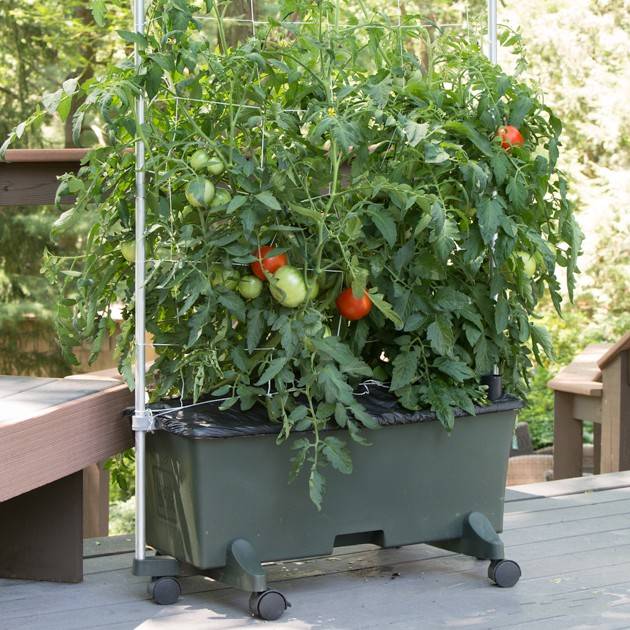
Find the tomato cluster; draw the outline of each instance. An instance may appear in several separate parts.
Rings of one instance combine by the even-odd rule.
[[[202,173],[214,176],[219,176],[225,171],[225,165],[221,157],[210,155],[205,149],[198,149],[189,157],[188,162],[191,168],[197,175],[186,184],[185,191],[185,196],[189,205],[182,210],[183,215],[190,214],[194,209],[227,207],[232,198],[228,188],[216,185]]]
[[[319,285],[316,278],[307,284],[299,270],[289,264],[288,256],[284,252],[274,253],[277,248],[265,244],[252,253],[258,259],[250,264],[252,275],[241,276],[236,272],[227,270],[218,265],[212,266],[210,281],[213,286],[222,285],[230,289],[238,291],[243,298],[250,300],[257,298],[262,292],[264,282],[269,282],[270,292],[274,299],[287,308],[295,308],[308,299],[315,299],[319,292]],[[182,215],[195,217],[199,209],[225,207],[229,204],[232,198],[227,186],[217,186],[202,173],[206,172],[213,176],[219,176],[225,171],[225,165],[220,157],[212,155],[204,149],[198,149],[188,159],[188,164],[197,175],[186,184],[185,195],[189,205],[183,208]],[[372,307],[372,302],[367,292],[356,298],[351,288],[345,288],[335,300],[337,310],[343,318],[353,321],[360,320],[368,315]],[[130,248],[123,253],[130,261],[134,253]]]
[[[232,270],[227,270],[218,265],[212,266],[210,281],[213,286],[221,285],[233,290],[238,290],[241,296],[248,300],[254,299],[261,295],[264,283],[268,280],[270,293],[274,299],[287,308],[295,308],[308,299],[315,299],[319,293],[319,284],[316,278],[307,283],[299,270],[289,264],[288,256],[283,252],[275,253],[277,248],[265,244],[252,253],[258,259],[250,264],[252,274],[240,277],[238,273]],[[353,321],[362,319],[368,315],[372,307],[372,301],[366,290],[361,297],[356,297],[351,288],[345,288],[336,299],[336,307],[340,315],[346,319]]]

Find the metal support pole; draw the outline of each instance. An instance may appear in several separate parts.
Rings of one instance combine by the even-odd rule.
[[[497,64],[497,51],[498,47],[497,38],[497,0],[488,0],[487,4],[488,22],[488,57],[493,64]]]
[[[495,65],[498,60],[498,48],[497,25],[497,0],[487,0],[488,27],[488,58]],[[489,393],[495,396],[500,396],[500,391],[501,387],[500,382],[495,378],[489,380]],[[499,370],[497,365],[494,364],[492,376],[499,377]],[[496,234],[492,242],[492,252],[494,253],[496,238]],[[494,264],[492,259],[491,264]],[[494,298],[497,299],[495,294]]]
[[[145,439],[146,435],[145,382],[145,244],[144,236],[145,230],[145,144],[138,136],[135,147],[136,167],[135,231],[135,405],[134,421],[135,441],[135,490],[136,512],[135,537],[135,559],[145,560],[146,535],[145,520]],[[144,35],[145,23],[145,7],[144,0],[134,0],[134,31]],[[139,128],[145,121],[145,107],[144,96],[141,92],[136,101],[136,123]],[[134,61],[137,69],[141,62],[140,53],[136,43],[134,51]]]

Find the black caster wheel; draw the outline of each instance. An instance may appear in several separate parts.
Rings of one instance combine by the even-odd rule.
[[[160,577],[158,578],[153,578],[152,582],[149,585],[149,592],[154,602],[161,605],[170,605],[176,603],[181,594],[181,586],[178,580],[173,577]]]
[[[488,576],[490,580],[500,587],[505,588],[513,587],[517,583],[521,576],[521,570],[518,564],[511,560],[501,559],[503,560],[491,560],[488,570]]]
[[[279,619],[290,605],[282,593],[272,589],[261,592],[253,592],[250,597],[249,602],[250,613],[254,616],[270,621]]]

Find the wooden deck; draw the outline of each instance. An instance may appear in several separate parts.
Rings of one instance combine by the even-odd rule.
[[[333,557],[270,565],[269,572],[274,585],[285,593],[293,605],[279,622],[261,622],[246,616],[247,595],[199,577],[183,579],[184,597],[174,606],[160,607],[148,600],[145,579],[130,575],[132,538],[122,537],[85,541],[85,582],[75,585],[0,580],[0,629],[5,630],[68,630],[90,628],[158,630],[209,630],[255,626],[297,630],[320,629],[431,629],[436,628],[611,629],[630,629],[630,472],[616,474],[522,486],[508,490],[504,538],[508,557],[520,562],[524,576],[514,589],[491,587],[485,576],[486,563],[423,545],[381,551],[367,545],[341,549]]]

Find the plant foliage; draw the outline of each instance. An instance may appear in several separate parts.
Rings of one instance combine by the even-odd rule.
[[[498,364],[508,389],[521,393],[532,358],[551,351],[549,337],[533,316],[537,301],[548,291],[557,309],[561,300],[556,268],[564,267],[570,292],[581,238],[566,197],[566,181],[556,167],[561,124],[532,87],[488,62],[474,36],[444,34],[432,42],[416,14],[393,19],[380,13],[341,23],[339,3],[284,3],[281,23],[272,19],[241,46],[229,47],[223,39],[220,11],[208,0],[201,18],[186,0],[158,0],[152,5],[147,36],[121,31],[122,39],[138,46],[142,63],[136,71],[131,59],[80,85],[66,86],[87,96],[75,119],[95,110],[106,121],[110,146],[93,150],[78,176],[65,176],[59,191],[76,194],[76,202],[57,222],[60,231],[87,214],[94,216],[83,257],[47,259],[47,273],[62,291],[58,315],[60,337],[66,349],[92,338],[94,355],[113,328],[112,309],[122,302],[125,322],[118,344],[121,372],[132,382],[134,317],[133,267],[121,253],[120,244],[133,239],[135,162],[130,149],[140,137],[147,145],[147,326],[159,354],[150,372],[152,399],[176,396],[195,400],[208,393],[225,399],[221,407],[266,405],[270,419],[282,424],[279,441],[304,430],[293,443],[295,475],[306,467],[311,499],[320,506],[325,485],[321,469],[327,464],[345,474],[353,469],[344,439],[322,432],[331,422],[347,429],[347,437],[366,444],[361,429],[375,427],[355,393],[360,382],[373,378],[386,383],[405,408],[432,407],[445,427],[452,428],[457,407],[474,414],[474,402],[484,399],[480,378]],[[283,308],[265,287],[260,296],[246,302],[228,279],[234,272],[245,275],[260,245],[271,245],[320,290],[296,308]],[[197,176],[188,161],[199,147],[220,158],[227,168],[212,183],[230,192],[229,202],[194,209],[186,204],[185,186]],[[358,297],[367,289],[374,307],[367,318],[354,322],[339,319],[334,299],[348,285]],[[518,126],[526,145],[505,150],[496,134],[502,124]],[[137,126],[133,101],[142,90],[148,95],[147,123]],[[207,17],[218,22],[219,47],[201,34]],[[525,264],[525,253],[536,261],[533,277]]]

